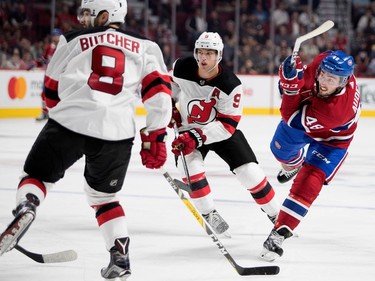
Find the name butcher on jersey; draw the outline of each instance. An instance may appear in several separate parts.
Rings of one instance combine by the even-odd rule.
[[[80,38],[79,42],[82,50],[83,51],[91,47],[93,47],[99,44],[107,43],[113,45],[117,47],[120,47],[130,51],[134,53],[139,53],[140,43],[136,41],[131,40],[121,34],[105,33],[106,34],[102,34],[86,37]]]

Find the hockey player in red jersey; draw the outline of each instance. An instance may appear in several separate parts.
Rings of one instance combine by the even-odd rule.
[[[101,270],[101,275],[106,279],[113,280],[118,277],[123,281],[130,275],[129,250],[129,236],[124,210],[119,201],[117,194],[122,188],[130,159],[135,133],[135,108],[139,92],[147,112],[145,128],[140,131],[142,146],[140,153],[143,165],[151,169],[157,169],[164,165],[167,157],[165,141],[166,128],[171,118],[171,90],[170,79],[159,47],[156,43],[119,29],[127,13],[127,0],[83,0],[81,6],[88,14],[92,27],[68,33],[61,36],[58,46],[46,70],[45,83],[46,104],[49,109],[50,118],[40,133],[29,153],[24,165],[24,173],[18,187],[16,195],[17,206],[14,213],[15,218],[0,237],[0,255],[12,249],[26,231],[35,218],[36,209],[44,200],[51,186],[63,177],[66,170],[85,155],[84,188],[89,205],[94,209],[98,225],[110,255],[109,265]]]
[[[283,203],[275,224],[269,236],[263,245],[262,258],[271,261],[283,254],[282,244],[285,239],[292,236],[292,232],[306,215],[323,186],[330,182],[346,158],[348,148],[353,138],[361,111],[360,96],[356,80],[353,74],[354,66],[354,58],[341,51],[327,51],[317,56],[307,67],[303,67],[301,60],[297,55],[295,68],[291,62],[291,57],[287,58],[279,68],[279,85],[282,96],[281,113],[282,119],[277,128],[270,145],[272,151],[277,160],[281,162],[282,168],[278,175],[278,180],[282,183],[289,181],[296,175],[289,194]]]
[[[241,184],[248,190],[255,201],[268,216],[273,221],[279,210],[279,204],[276,198],[274,190],[259,165],[255,155],[242,132],[236,128],[242,116],[242,102],[243,90],[242,83],[234,73],[222,67],[219,63],[222,59],[223,47],[222,40],[218,33],[208,32],[203,32],[195,43],[194,57],[182,58],[175,61],[172,73],[172,94],[174,102],[178,103],[180,112],[174,107],[173,120],[178,123],[180,135],[172,142],[172,152],[179,157],[181,151],[185,156],[189,171],[192,190],[189,194],[197,208],[216,233],[230,236],[228,232],[228,225],[215,209],[210,187],[206,177],[204,166],[204,159],[209,151],[213,151],[224,160]],[[180,157],[178,165],[182,174],[184,174],[183,166]],[[187,182],[186,176],[182,179]]]

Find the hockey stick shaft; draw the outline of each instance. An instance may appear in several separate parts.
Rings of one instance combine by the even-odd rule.
[[[175,182],[174,180],[163,167],[160,170],[167,181],[171,186],[185,205],[193,215],[214,243],[219,249],[222,254],[223,254],[239,275],[275,275],[279,273],[280,268],[277,266],[265,266],[249,267],[245,268],[238,265],[218,238],[213,232],[200,214],[194,206],[188,199],[183,192]]]
[[[334,26],[334,22],[330,20],[328,20],[315,29],[310,32],[305,34],[305,35],[298,37],[295,42],[292,55],[291,62],[292,65],[295,65],[296,58],[298,54],[300,47],[302,43],[321,34],[329,30]]]
[[[189,172],[187,166],[186,160],[184,155],[183,154],[182,150],[180,150],[180,155],[182,162],[183,167],[185,174],[188,186],[191,190],[191,184]],[[177,138],[179,135],[179,133],[178,128],[176,123],[175,123],[173,128],[174,128],[175,137]]]
[[[59,252],[48,254],[39,254],[31,252],[25,249],[19,245],[16,245],[14,248],[28,257],[33,260],[39,263],[57,263],[73,261],[77,259],[77,254],[74,250],[70,250]]]

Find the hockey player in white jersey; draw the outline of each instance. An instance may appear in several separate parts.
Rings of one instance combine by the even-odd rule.
[[[129,258],[129,236],[124,210],[119,201],[117,194],[122,188],[129,162],[136,131],[134,118],[137,95],[140,89],[142,101],[147,111],[146,126],[140,133],[142,142],[141,157],[143,165],[151,169],[159,169],[165,162],[167,157],[165,141],[166,128],[171,118],[171,92],[170,77],[164,64],[161,50],[156,43],[119,29],[127,13],[127,0],[83,0],[81,6],[84,16],[90,16],[91,27],[62,35],[55,53],[46,71],[45,86],[46,100],[50,118],[38,136],[25,161],[23,174],[16,193],[16,208],[14,212],[15,218],[0,236],[0,255],[12,249],[19,241],[34,220],[37,208],[44,200],[51,186],[63,177],[66,170],[84,155],[85,167],[84,172],[85,184],[84,188],[89,205],[94,209],[98,225],[110,255],[109,265],[101,270],[101,275],[106,279],[119,278],[124,281],[131,273]]]
[[[214,204],[209,184],[206,178],[204,166],[204,159],[209,151],[213,151],[224,160],[239,181],[250,193],[256,202],[273,222],[279,210],[279,204],[275,196],[275,192],[258,163],[255,155],[242,132],[236,128],[242,116],[242,102],[243,90],[241,82],[234,73],[224,68],[219,64],[222,58],[223,46],[222,40],[218,33],[203,32],[195,43],[194,57],[178,59],[174,64],[172,72],[172,93],[173,101],[179,105],[179,111],[174,107],[171,125],[177,123],[180,134],[172,143],[172,152],[179,157],[181,151],[185,156],[189,172],[192,191],[189,194],[197,208],[216,233],[229,236],[227,223],[216,210]],[[183,166],[180,158],[177,165],[184,176]]]

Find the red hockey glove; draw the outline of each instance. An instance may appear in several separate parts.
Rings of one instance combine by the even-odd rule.
[[[279,76],[280,80],[279,82],[279,86],[285,94],[293,95],[298,94],[299,90],[303,87],[305,82],[304,79],[303,67],[302,62],[299,56],[296,57],[295,67],[291,63],[291,56],[288,56],[280,66],[279,69]]]
[[[169,128],[173,128],[174,126],[175,123],[179,129],[180,126],[181,127],[182,122],[180,113],[178,109],[174,106],[173,105],[172,112],[172,117],[170,123],[168,125]]]
[[[142,146],[140,153],[143,165],[150,169],[157,169],[164,165],[167,158],[167,154],[165,141],[167,133],[165,128],[154,131],[145,134],[143,129],[140,131]]]
[[[179,135],[172,143],[172,152],[176,155],[180,155],[181,150],[184,156],[193,152],[195,148],[198,148],[202,146],[206,140],[206,136],[203,133],[201,129],[197,128],[196,129],[192,129]]]

